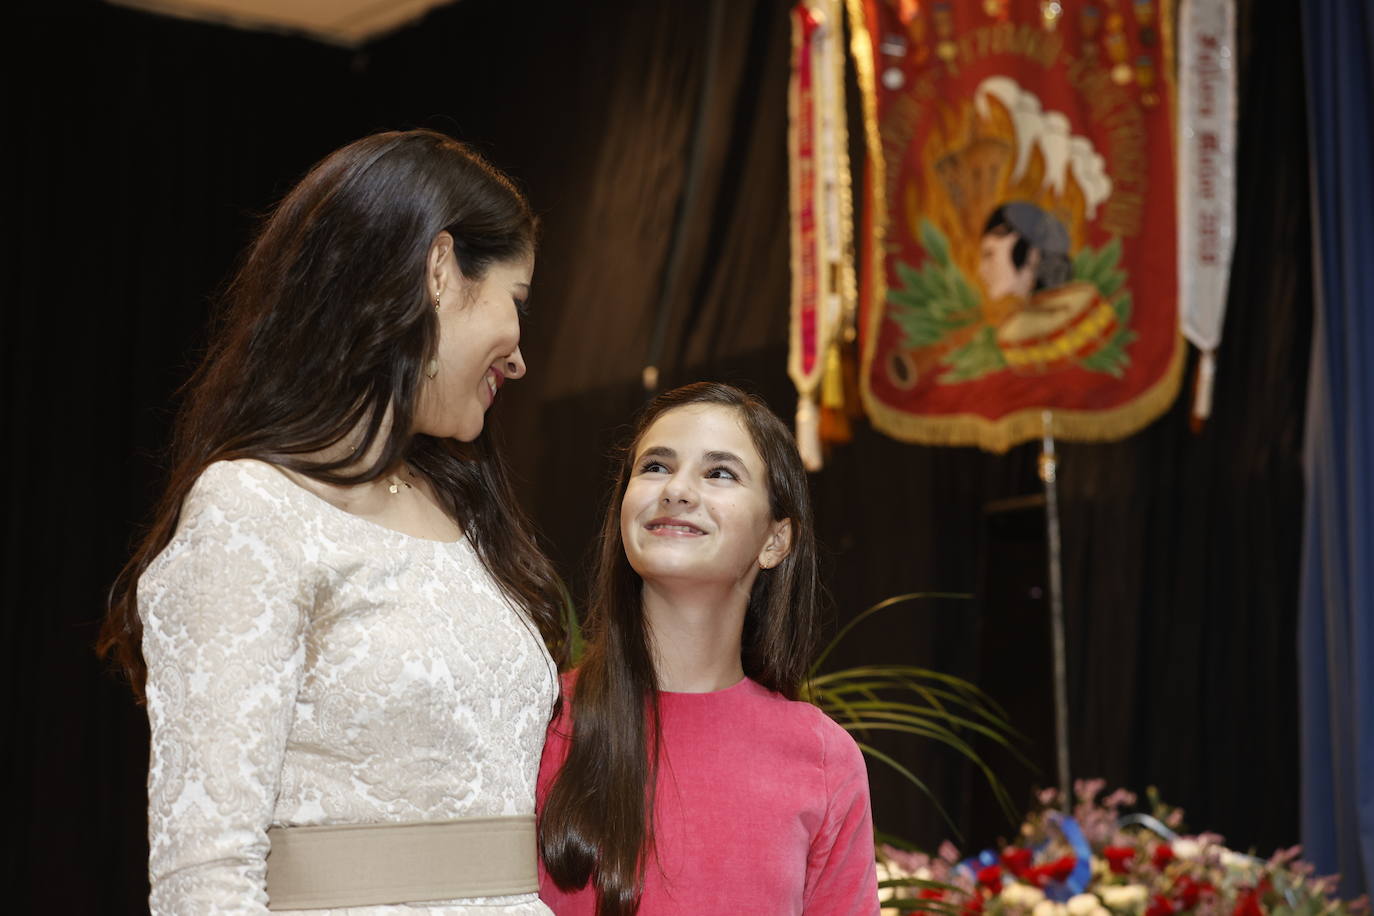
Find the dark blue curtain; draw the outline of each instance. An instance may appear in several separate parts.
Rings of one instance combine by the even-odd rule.
[[[1308,485],[1300,626],[1302,742],[1302,834],[1307,856],[1325,873],[1340,872],[1345,897],[1366,892],[1374,881],[1374,200],[1374,4],[1367,0],[1308,0],[1303,5],[1308,80],[1315,256],[1318,298],[1312,345],[1305,457]]]

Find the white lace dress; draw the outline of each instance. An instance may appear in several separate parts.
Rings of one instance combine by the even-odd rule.
[[[265,862],[269,826],[399,822],[532,813],[541,748],[556,689],[554,667],[534,627],[507,602],[467,541],[443,543],[410,537],[346,513],[295,484],[270,465],[240,460],[209,466],[186,498],[178,531],[139,582],[151,741],[149,796],[151,907],[153,914],[266,913]],[[532,895],[308,912],[315,914],[548,914]]]

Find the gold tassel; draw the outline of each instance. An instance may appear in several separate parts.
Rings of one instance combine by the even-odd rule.
[[[821,385],[821,407],[818,437],[823,445],[844,444],[852,441],[852,432],[846,410],[846,399],[844,369],[839,341],[832,340],[826,350],[825,365]]]

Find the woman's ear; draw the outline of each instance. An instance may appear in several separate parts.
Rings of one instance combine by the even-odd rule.
[[[771,532],[759,554],[758,561],[760,568],[770,569],[776,566],[786,558],[790,551],[792,543],[793,524],[791,519],[782,519],[771,523],[772,527]]]
[[[448,287],[456,284],[458,278],[454,274],[457,270],[453,237],[445,230],[438,233],[431,244],[427,260],[426,278],[429,286],[429,294],[437,300]]]

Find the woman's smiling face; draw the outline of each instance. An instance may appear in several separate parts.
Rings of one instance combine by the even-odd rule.
[[[443,287],[438,296],[439,339],[433,377],[426,377],[416,415],[415,431],[436,437],[472,441],[483,431],[486,412],[504,381],[521,378],[527,371],[519,348],[520,330],[519,314],[528,295],[533,268],[533,256],[492,264],[481,279],[473,281],[463,279],[451,252],[445,254],[449,262],[441,272]]]
[[[666,411],[650,425],[636,443],[630,478],[622,500],[620,523],[625,552],[630,564],[646,582],[666,580],[737,585],[748,593],[761,566],[772,568],[785,557],[790,540],[790,521],[772,519],[766,468],[736,409],[719,405],[693,404]]]

